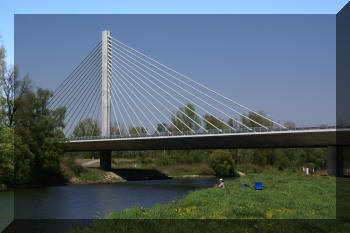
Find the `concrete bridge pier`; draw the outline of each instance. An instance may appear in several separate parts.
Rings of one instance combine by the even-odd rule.
[[[101,85],[102,83],[101,91],[102,89],[101,98],[101,136],[106,138],[110,137],[110,109],[111,111],[110,104],[110,86],[108,85],[109,81],[108,73],[110,68],[108,62],[110,58],[109,51],[109,43],[110,31],[104,30],[102,33],[102,68]],[[100,168],[106,171],[111,169],[111,150],[101,150],[100,153]]]
[[[111,168],[111,151],[109,150],[102,150],[104,151],[100,151],[100,169],[106,171],[110,170]]]
[[[341,146],[328,146],[328,150],[327,169],[328,175],[332,176],[336,176],[339,177],[343,176],[343,147]]]

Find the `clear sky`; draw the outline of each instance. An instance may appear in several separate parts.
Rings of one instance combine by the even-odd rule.
[[[283,0],[223,0],[219,1],[205,0],[178,0],[174,1],[160,0],[130,0],[126,1],[122,0],[62,0],[58,1],[36,0],[25,1],[21,0],[9,0],[1,2],[0,13],[0,34],[3,38],[3,42],[7,50],[7,62],[13,64],[14,42],[14,14],[161,14],[257,14],[336,14],[349,0]]]
[[[329,14],[328,16],[276,17],[266,16],[264,19],[252,16],[223,16],[211,18],[203,16],[166,17],[160,22],[153,16],[141,18],[131,16],[126,20],[113,16],[80,17],[74,16],[46,16],[44,21],[37,16],[17,18],[26,19],[16,23],[16,32],[21,34],[23,40],[19,40],[16,47],[16,52],[21,51],[19,58],[22,72],[29,72],[36,84],[52,89],[61,81],[100,38],[101,29],[109,28],[113,36],[141,50],[183,73],[256,110],[262,109],[275,119],[280,121],[291,120],[301,124],[320,123],[333,123],[335,115],[335,14],[349,1],[345,0],[312,0],[308,1],[252,0],[241,1],[225,0],[219,2],[206,0],[187,1],[183,0],[171,1],[152,0],[148,1],[76,0],[50,1],[37,0],[27,1],[13,0],[3,2],[0,11],[0,31],[7,53],[7,62],[13,65],[14,51],[14,14],[97,14],[214,14]]]
[[[36,84],[44,88],[55,89],[89,51],[101,38],[101,31],[108,28],[114,37],[136,48],[217,91],[255,110],[264,110],[270,117],[281,122],[291,120],[299,124],[335,123],[335,95],[336,91],[335,78],[335,15],[17,15],[15,19],[15,52],[16,62],[22,74],[28,72]]]

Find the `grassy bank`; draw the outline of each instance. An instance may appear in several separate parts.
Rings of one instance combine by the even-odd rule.
[[[112,170],[107,172],[99,169],[99,162],[86,166],[81,165],[92,160],[66,156],[62,161],[60,165],[61,171],[67,183],[81,184],[86,183],[108,183],[124,181],[131,177],[135,180],[174,178],[193,178],[201,176],[213,176],[214,172],[206,162],[187,164],[181,163],[173,165],[160,165],[152,162],[144,163],[136,159],[112,159]],[[125,173],[129,173],[125,177]]]
[[[133,168],[150,170],[151,169],[155,169],[169,177],[176,178],[180,178],[194,176],[213,176],[214,172],[207,163],[203,162],[191,163],[178,163],[170,165],[165,165],[159,164],[152,160],[151,159],[146,163],[138,159],[112,159],[112,168],[118,169],[123,168],[128,168],[132,169]]]
[[[61,172],[65,178],[68,184],[69,183],[77,184],[98,183],[107,183],[120,182],[124,180],[122,179],[112,172],[103,171],[101,170],[97,167],[86,167],[82,166],[78,163],[77,163],[75,158],[71,158],[67,157],[62,160],[62,161],[60,165]]]
[[[316,177],[296,176],[290,175],[278,176],[271,174],[252,174],[238,179],[234,181],[226,182],[226,189],[210,188],[198,191],[194,191],[181,200],[171,202],[166,205],[156,205],[150,209],[146,210],[139,207],[128,209],[108,215],[106,219],[152,219],[156,218],[187,219],[272,219],[331,219],[336,217],[336,189],[335,178],[318,176]],[[240,188],[240,184],[248,184],[253,187],[254,181],[263,181],[263,191],[257,191],[247,188]]]
[[[142,232],[147,226],[151,230],[160,230],[173,229],[169,232],[188,232],[192,229],[197,232],[202,227],[205,232],[278,232],[294,232],[304,230],[308,232],[324,232],[320,230],[330,225],[320,225],[321,221],[308,221],[302,219],[336,219],[336,181],[335,177],[294,175],[286,174],[277,174],[273,171],[261,174],[251,174],[232,181],[225,182],[226,189],[211,188],[190,192],[184,199],[171,201],[164,205],[157,204],[148,210],[141,207],[136,207],[109,214],[104,220],[97,221],[88,227],[83,228],[75,227],[69,232],[117,232]],[[263,191],[257,191],[247,188],[240,188],[240,184],[246,184],[253,186],[255,181],[263,181]],[[278,219],[300,219],[291,221],[275,221]],[[336,220],[327,220],[330,224],[334,224]],[[231,219],[239,219],[236,221],[226,221]],[[123,219],[125,221],[109,221]],[[207,221],[198,221],[205,218]],[[188,219],[199,219],[190,221]],[[176,219],[183,219],[177,222]]]

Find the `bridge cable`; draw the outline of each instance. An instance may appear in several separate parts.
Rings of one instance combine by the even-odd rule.
[[[122,52],[122,51],[118,49],[121,52],[127,56],[134,60],[138,63],[145,67],[149,70],[155,73],[164,79],[173,84],[182,90],[183,90],[187,93],[206,104],[230,118],[231,116],[228,115],[214,106],[208,103],[200,98],[189,91],[186,90],[182,87],[171,81],[157,72],[146,66],[145,65],[126,54]],[[140,69],[141,70],[146,73],[154,79],[171,89],[177,93],[174,89],[171,88],[155,77],[146,71],[144,70],[134,63],[127,59],[122,55],[119,55],[124,59]],[[224,121],[217,118],[217,119],[230,128],[236,131],[237,129],[234,128],[229,125]],[[249,127],[240,122],[235,119],[236,122],[241,125],[251,130]],[[240,115],[243,115],[237,111],[232,109],[235,112]],[[263,127],[266,127],[258,123],[257,124]],[[117,52],[113,50],[114,46],[112,46],[112,50],[115,52]],[[216,126],[214,126],[210,123],[212,126],[218,129]],[[208,112],[210,111],[204,110],[204,112]],[[200,105],[196,105],[200,108],[201,108]],[[220,128],[219,131],[222,131]]]
[[[76,77],[75,75],[77,74],[78,70],[82,69],[90,59],[100,47],[100,43],[98,43],[94,48],[83,60],[78,66],[76,66],[72,73],[71,72],[62,83],[57,87],[53,93],[55,98],[50,98],[52,99],[49,102],[48,108],[49,107],[53,105],[59,98],[57,98],[55,97],[59,96],[62,90],[66,91],[68,89],[64,89],[64,87],[70,83]]]
[[[70,77],[76,77],[76,72],[81,69],[96,51],[100,48],[101,44],[101,42],[99,42],[91,51],[79,64],[79,65],[74,68],[73,72],[71,72],[61,84],[55,89],[53,93],[55,98],[52,98],[49,102],[48,107],[52,106],[52,104],[54,104],[58,98],[56,98],[60,93],[63,90],[68,90],[63,88],[70,83],[70,82],[75,79]],[[52,101],[54,102],[51,102]]]
[[[150,111],[147,107],[131,89],[127,86],[123,80],[119,79],[123,84],[137,99],[151,114],[157,121],[165,127],[158,118],[154,115],[152,111]],[[157,128],[154,127],[152,123],[144,112],[139,107],[129,95],[127,91],[126,92],[123,86],[123,88],[124,90],[129,97],[137,108],[153,127],[158,134],[160,134],[160,133]],[[116,70],[115,71],[119,73],[118,77],[122,76],[120,72]],[[165,129],[170,133],[170,132],[166,127]],[[153,103],[152,106],[154,106]],[[157,108],[156,109],[159,111]]]
[[[119,60],[128,66],[134,71],[141,75],[142,76],[153,84],[155,85],[165,93],[172,97],[174,99],[182,105],[184,105],[184,107],[188,109],[195,114],[204,120],[206,120],[203,117],[194,111],[186,105],[180,101],[175,97],[170,94],[166,91],[164,90],[156,84],[143,75],[139,72],[133,68],[128,64],[122,60],[118,58]],[[186,114],[184,112],[183,114],[198,126],[207,132],[207,130],[201,126],[198,122],[195,121]],[[177,92],[178,94],[184,98],[187,98],[185,97]],[[113,54],[112,54],[112,55],[116,56]],[[169,87],[168,87],[168,88],[172,89]],[[119,64],[121,65],[120,62]],[[125,68],[124,65],[123,67]]]
[[[79,78],[73,81],[75,82],[66,89],[66,91],[68,93],[61,97],[62,96],[58,96],[56,97],[60,99],[59,100],[53,107],[59,106],[61,104],[66,103],[67,99],[70,100],[72,100],[71,95],[73,94],[72,98],[73,97],[77,94],[75,90],[76,89],[81,87],[81,80],[87,77],[89,77],[89,73],[91,69],[95,67],[98,62],[97,58],[96,57],[97,54],[96,53],[94,60],[89,62],[88,64],[89,66],[85,69],[83,71],[79,76]],[[84,84],[86,83],[86,79],[84,83]],[[64,94],[66,92],[61,92]]]
[[[121,100],[121,99],[118,94],[118,92],[113,92],[116,93],[118,99],[121,104],[121,105],[123,108],[131,123],[131,127],[135,129],[138,135],[139,135],[137,128],[135,128],[134,123],[131,118],[122,101]],[[129,137],[130,135],[129,129],[130,130],[127,126],[126,130],[127,130]],[[112,88],[111,91],[114,91]]]
[[[154,92],[158,94],[161,98],[165,100],[171,105],[177,109],[178,107],[173,104],[167,100],[167,99],[154,89],[151,87],[141,79],[139,78],[132,72],[116,60],[115,61],[135,77],[137,78],[149,88]],[[169,96],[177,101],[177,102],[191,110],[190,108],[189,108],[183,103],[175,97],[171,95],[150,80],[146,77],[141,74],[143,77],[152,83],[165,93],[169,95]],[[207,132],[207,130],[205,129],[199,124],[190,117],[184,112],[180,109],[178,110],[186,117],[196,124],[201,128]],[[178,118],[188,129],[194,133],[194,131],[191,127],[184,123],[183,122],[180,118]],[[195,111],[194,113],[200,117]],[[140,74],[136,69],[135,71]],[[114,60],[111,61],[114,63]],[[120,61],[124,62],[121,60],[120,60]],[[135,70],[132,68],[131,68],[131,69]],[[127,63],[126,65],[128,65]],[[193,113],[193,110],[192,111]]]
[[[111,108],[113,111],[113,113],[115,120],[114,122],[116,122],[119,132],[119,135],[122,136],[121,128],[119,124],[117,114],[116,114],[114,106],[112,102],[113,102],[113,94],[111,90],[110,94],[111,98]],[[110,76],[110,74],[108,74],[109,79],[108,80],[108,84],[110,88],[111,86],[111,80],[112,80]],[[120,110],[119,109],[119,106],[117,105],[118,110],[119,110],[120,114],[121,114]],[[113,127],[115,127],[115,126],[113,122]],[[116,135],[118,135],[117,133],[117,129],[116,131]],[[110,68],[110,64],[108,64],[109,66]],[[110,59],[110,56],[109,57]],[[111,135],[112,137],[112,134]]]
[[[76,88],[76,85],[79,84],[79,83],[81,79],[86,77],[87,73],[87,71],[91,70],[92,66],[97,65],[96,64],[98,60],[98,56],[97,58],[98,52],[96,55],[96,52],[92,58],[93,60],[91,61],[90,59],[88,62],[88,68],[83,70],[84,71],[80,73],[77,80],[76,78],[73,83],[68,87],[64,93],[69,93],[65,95],[64,98],[58,98],[62,96],[58,95],[57,95],[54,97],[60,100],[53,106],[50,107],[54,108],[63,102],[61,101],[67,99],[71,96],[72,92],[73,91],[70,91],[71,89]],[[77,92],[73,92],[75,95],[76,93]],[[92,62],[92,65],[91,64]]]
[[[110,37],[115,44],[119,43],[131,50],[132,50],[141,55],[156,63],[169,70],[192,82],[198,85],[227,100],[247,110],[248,111],[253,113],[277,125],[283,128],[285,128],[286,127],[262,115],[235,101],[223,95],[204,85],[177,71],[151,58],[135,49],[131,47],[112,37]],[[168,73],[167,72],[157,67],[156,68],[164,72],[164,73]],[[182,80],[177,79],[177,80],[181,82]],[[132,53],[128,51],[129,53],[134,54]],[[123,47],[119,45],[119,47]],[[125,48],[123,49],[127,51]],[[145,59],[139,58],[143,60]]]
[[[138,107],[133,100],[125,90],[124,87],[121,86],[119,82],[117,83],[115,83],[112,81],[115,80],[111,78],[111,85],[112,83],[111,87],[113,87],[113,84],[115,84],[116,87],[123,97],[124,98],[123,92],[121,91],[120,90],[118,86],[120,86],[125,93],[128,97],[134,104],[137,108],[138,108]],[[141,125],[145,130],[148,135],[150,135],[147,129],[139,118],[137,114],[136,114],[134,110],[129,103],[129,101],[126,101],[128,105],[131,110]],[[110,73],[111,77],[113,77],[112,72],[109,70],[108,72]],[[144,114],[143,111],[142,114]],[[124,99],[126,100],[126,98]]]
[[[79,104],[80,108],[77,114],[75,116],[75,114],[77,110],[76,108],[70,108],[70,112],[74,109],[75,111],[72,116],[74,120],[69,122],[71,123],[67,125],[71,126],[68,129],[73,126],[76,121],[77,120],[79,116],[78,125],[81,121],[83,116],[85,116],[84,111],[86,105],[88,102],[87,109],[90,105],[90,109],[88,113],[88,117],[90,115],[92,99],[96,101],[98,99],[96,98],[90,98],[92,95],[92,97],[95,96],[91,94],[95,94],[99,89],[97,84],[99,83],[100,79],[98,78],[96,78],[95,79],[92,84],[94,85],[92,85],[84,86],[84,89],[81,90],[79,97],[76,98],[84,100],[83,104]],[[94,73],[93,77],[96,75],[98,77],[98,73],[96,71],[98,71],[101,69],[96,69]],[[85,95],[81,98],[82,92]],[[66,115],[69,116],[69,114]],[[87,91],[85,90],[88,89]],[[92,89],[93,91],[90,90]]]
[[[138,129],[134,123],[134,120],[133,122],[131,115],[130,117],[129,112],[124,106],[122,102],[122,105],[131,123],[131,128],[129,128],[129,130],[134,129],[139,137],[140,135],[139,131]],[[118,86],[117,87],[118,91],[115,92],[120,93],[121,96],[123,100],[130,109],[131,109],[130,105],[126,99],[124,95],[120,90]],[[110,87],[112,86],[109,82]],[[113,90],[112,87],[111,90]]]
[[[153,76],[153,75],[144,70],[135,64],[126,59],[125,57],[121,56],[124,59],[140,69],[144,72],[146,73],[154,79],[161,83],[165,86],[173,91],[185,99],[191,102],[193,102],[192,101],[177,91],[175,90],[171,87],[161,81]],[[185,105],[185,107],[195,114],[201,118],[206,122],[211,125],[218,130],[222,132],[222,129],[220,129],[214,125],[210,122],[208,121],[203,117],[194,111],[190,108]],[[196,105],[203,110],[203,108],[199,105],[195,103],[194,104]],[[131,66],[124,62],[125,61],[119,60],[121,61],[125,64],[131,67]],[[139,73],[138,71],[133,68],[131,68],[135,71]],[[237,130],[230,126],[228,127],[230,127],[234,130]],[[208,112],[208,111],[204,109],[204,112]],[[112,55],[116,56],[116,55],[112,53]],[[226,123],[222,121],[225,125]],[[159,86],[157,87],[161,89]],[[205,130],[204,128],[200,126],[202,128]],[[151,82],[150,79],[149,81]],[[144,75],[143,77],[145,77]],[[164,92],[166,92],[165,90]]]
[[[118,128],[116,128],[119,130],[119,134],[121,137],[121,129],[119,124],[117,115],[113,106],[112,104],[111,107],[111,108],[113,111],[114,116],[115,120],[114,122],[116,122]],[[118,135],[117,132],[117,130],[116,131],[116,135]],[[113,126],[114,128],[114,124],[113,122]]]
[[[151,104],[162,116],[172,124],[173,124],[176,129],[181,133],[183,133],[178,127],[161,112],[157,107],[153,105],[152,101],[151,101],[138,90],[133,84],[129,82],[129,80],[121,75],[120,77],[130,85],[134,88],[133,89],[137,91],[143,98],[147,100],[147,102]],[[126,73],[129,77],[134,82],[145,91],[146,91],[148,95],[149,95],[160,104],[165,108],[172,114],[171,110],[170,110],[161,102],[151,94],[141,85],[136,82]],[[160,124],[170,133],[171,133],[167,128],[161,121]],[[121,69],[120,67],[116,65],[119,71],[120,71],[124,73],[126,72],[122,70]],[[112,66],[111,65],[112,69],[116,69]]]
[[[156,93],[163,99],[171,105],[176,108],[179,108],[170,102],[158,92],[152,88],[146,83],[141,79],[139,78],[132,72],[124,66],[117,61],[115,59],[115,63],[116,62],[120,65],[135,77],[141,81],[143,83],[149,88]],[[196,122],[180,109],[178,110],[183,114],[189,119],[195,123],[198,124],[197,122]],[[190,127],[188,125],[184,124],[188,129],[194,133],[194,130]],[[166,91],[165,91],[156,84],[152,83],[164,92],[166,93]],[[180,101],[174,97],[171,98],[175,99],[178,102],[182,104],[181,101]],[[140,75],[147,79],[148,78],[144,77],[142,74]],[[112,63],[114,63],[114,61],[112,58]],[[203,128],[206,132],[208,131]],[[201,128],[203,127],[199,125]],[[138,73],[140,74],[139,71]]]
[[[123,114],[122,114],[120,109],[119,106],[118,102],[114,99],[114,95],[111,95],[111,97],[112,103],[116,103],[114,104],[116,105],[121,117],[123,124],[124,124],[127,135],[130,136],[127,125],[124,119]]]
[[[73,94],[72,98],[69,99],[66,104],[70,108],[68,114],[67,112],[67,116],[73,111],[77,110],[76,109],[71,107],[73,104],[73,107],[76,106],[76,102],[82,101],[85,99],[80,98],[84,93],[84,97],[85,97],[87,92],[90,91],[91,87],[95,87],[95,86],[99,80],[94,77],[97,76],[97,78],[99,74],[101,69],[99,68],[100,66],[98,63],[96,67],[95,65],[95,70],[88,74],[88,78],[84,83],[80,85],[79,90],[74,90],[72,91],[76,94]],[[90,75],[93,74],[92,76]],[[73,103],[72,101],[73,99]]]
[[[85,99],[85,100],[82,106],[81,104],[80,111],[77,112],[79,113],[75,115],[75,119],[77,119],[79,115],[78,125],[80,123],[84,115],[86,118],[86,115],[89,116],[92,109],[92,103],[95,103],[97,100],[97,98],[90,98],[92,93],[93,94],[95,94],[91,96],[94,97],[96,92],[98,95],[98,91],[99,89],[97,85],[99,83],[99,79],[96,79],[94,83],[93,84],[95,85],[90,85],[89,87],[89,91],[85,93],[90,93],[89,94],[87,98],[85,98],[86,94],[85,94],[83,99]],[[87,106],[86,109],[90,108],[88,112],[82,111],[84,110],[87,103],[89,104]],[[70,122],[70,127],[72,127],[76,121],[75,120]],[[91,89],[91,88],[94,88],[92,92]],[[95,101],[90,101],[93,100]],[[72,107],[71,109],[73,109]],[[73,130],[74,132],[74,129]]]
[[[101,70],[100,68],[101,66],[99,62],[98,62],[96,63],[88,69],[88,73],[85,74],[84,77],[85,78],[87,74],[87,78],[83,84],[79,85],[79,91],[75,91],[75,90],[69,93],[74,93],[72,97],[70,98],[69,99],[70,95],[68,96],[67,106],[70,106],[80,100],[84,100],[85,99],[80,97],[84,94],[85,94],[84,97],[86,96],[86,92],[85,92],[89,87],[89,91],[93,85],[88,85],[91,84],[90,80],[91,78],[94,83],[92,84],[97,84],[95,83],[99,81],[96,78],[94,82],[94,76],[97,75],[99,74],[97,73]],[[77,110],[74,108],[70,108],[66,116],[69,116],[73,110]],[[93,74],[92,76],[90,75]],[[73,99],[73,103],[72,101]]]
[[[96,102],[95,107],[93,112],[92,117],[94,117],[97,109],[100,105],[99,106],[98,102]],[[93,122],[93,127],[90,137],[92,137],[94,133],[95,129],[95,122]],[[101,93],[100,91],[96,98],[97,99],[101,99]],[[98,127],[98,116],[96,116],[96,124]],[[95,135],[98,136],[100,135]]]

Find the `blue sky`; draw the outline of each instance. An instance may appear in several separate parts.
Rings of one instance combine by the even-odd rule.
[[[21,75],[28,73],[36,85],[54,90],[99,40],[103,29],[109,29],[114,37],[134,47],[202,83],[239,102],[256,110],[263,110],[274,119],[281,121],[291,120],[299,124],[333,123],[335,115],[335,15],[17,15],[15,32],[16,60]]]
[[[58,1],[36,0],[25,1],[21,0],[9,0],[1,2],[0,13],[0,34],[3,38],[3,43],[7,50],[7,63],[13,63],[14,43],[14,14],[336,14],[349,0],[295,0],[291,1],[271,0],[222,0],[218,2],[210,0],[179,0],[175,1],[153,0],[144,1],[140,0],[130,0],[126,1],[114,0],[62,0]]]
[[[193,13],[224,14],[331,14],[327,16],[274,16],[267,16],[260,18],[256,16],[200,16],[165,16],[163,20],[159,20],[158,16],[130,16],[126,18],[111,15],[79,16],[19,16],[16,20],[16,31],[21,35],[16,43],[16,62],[21,64],[21,72],[29,72],[35,83],[46,88],[54,89],[98,40],[102,29],[108,28],[112,31],[112,35],[183,73],[254,109],[263,110],[274,119],[280,121],[291,120],[299,124],[335,123],[335,15],[348,1],[313,0],[309,1],[222,1],[219,6],[212,1],[176,1],[176,5],[163,1],[148,1],[144,3],[132,1],[119,2],[113,1],[61,1],[57,4],[38,1],[22,2],[14,0],[6,7],[0,8],[0,22],[7,22],[0,25],[0,33],[3,37],[3,42],[7,50],[7,60],[11,65],[14,57],[13,43],[14,23],[13,14],[52,14],[67,13],[94,14],[98,13],[109,14]],[[152,23],[151,29],[144,29]]]

